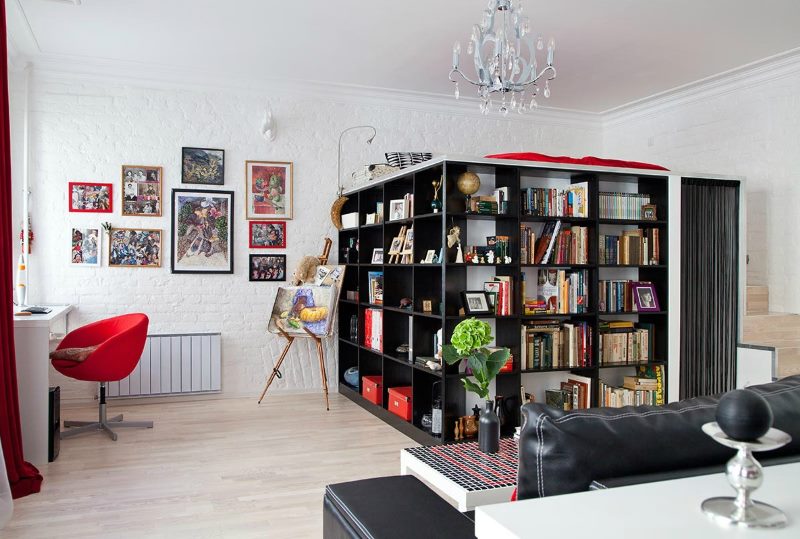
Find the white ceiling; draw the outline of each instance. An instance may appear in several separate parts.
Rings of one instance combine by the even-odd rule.
[[[100,62],[205,72],[210,80],[230,77],[259,79],[301,80],[450,95],[453,86],[447,80],[454,40],[466,41],[472,24],[479,22],[486,0],[82,0],[76,7],[71,0],[7,0],[11,44],[21,54],[32,59],[67,59],[71,62]],[[542,105],[591,112],[603,112],[800,46],[800,0],[554,0],[537,2],[529,0],[524,5],[536,31],[556,38],[558,78],[553,85],[553,96]]]

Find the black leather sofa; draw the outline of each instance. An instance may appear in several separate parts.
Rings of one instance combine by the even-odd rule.
[[[644,406],[617,408],[601,408],[564,412],[539,404],[530,404],[522,407],[523,425],[520,441],[520,455],[518,475],[518,498],[524,499],[684,477],[722,471],[733,451],[713,441],[701,431],[701,425],[714,419],[719,396],[690,399],[660,407]],[[433,538],[441,539],[474,537],[474,525],[471,513],[460,513],[412,475],[370,479],[327,486],[324,501],[324,537],[329,539],[360,538],[368,539]],[[792,435],[792,442],[780,449],[758,455],[764,465],[800,460],[800,375],[750,388],[764,396],[772,407],[775,427]]]

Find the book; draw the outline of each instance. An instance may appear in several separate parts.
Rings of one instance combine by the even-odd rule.
[[[571,391],[559,389],[545,389],[545,404],[561,410],[571,410],[572,396]]]
[[[379,305],[383,305],[383,272],[372,271],[368,273],[368,298],[370,304]]]

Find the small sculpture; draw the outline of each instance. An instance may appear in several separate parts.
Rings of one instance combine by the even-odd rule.
[[[444,181],[443,175],[439,180],[434,180],[431,182],[434,189],[434,195],[433,199],[431,203],[432,213],[438,213],[442,208],[442,202],[438,198],[438,192],[442,185]]]
[[[404,309],[411,309],[413,305],[413,303],[411,299],[406,297],[400,300],[399,304],[399,308]]]
[[[464,262],[460,239],[460,226],[454,225],[448,233],[447,238],[447,244],[448,248],[452,248],[457,245],[457,249],[455,263],[462,263]]]
[[[495,256],[493,251],[492,253],[491,251],[487,253],[487,260],[488,264],[494,264],[495,260]]]

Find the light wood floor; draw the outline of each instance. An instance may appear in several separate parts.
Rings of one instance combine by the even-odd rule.
[[[110,405],[109,416],[124,412],[126,420],[155,420],[155,429],[118,429],[119,441],[113,442],[98,432],[62,441],[60,458],[41,469],[45,479],[41,493],[14,501],[14,516],[0,535],[4,538],[161,538],[287,538],[322,537],[322,497],[326,484],[377,476],[399,474],[399,451],[416,443],[338,394],[331,394],[331,411],[326,413],[321,394],[274,394],[268,395],[259,407],[255,398],[139,405]],[[62,410],[62,419],[91,419],[97,409]]]

